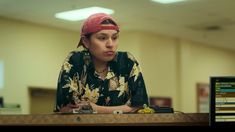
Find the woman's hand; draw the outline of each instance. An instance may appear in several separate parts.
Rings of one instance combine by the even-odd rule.
[[[70,104],[72,103],[68,104],[60,109],[60,112],[67,113],[72,113],[73,111],[73,109],[82,110],[88,110],[93,109],[94,111],[97,105],[89,101],[82,100],[84,101],[81,101],[75,104]]]
[[[71,113],[70,112],[72,113],[74,108],[75,109],[79,108],[79,105],[75,104],[70,104],[72,103],[68,104],[67,105],[62,107],[60,110],[60,112],[65,113],[69,113],[67,112]]]
[[[96,111],[97,113],[97,107],[98,105],[92,102],[89,102],[90,106],[92,107],[93,111]]]

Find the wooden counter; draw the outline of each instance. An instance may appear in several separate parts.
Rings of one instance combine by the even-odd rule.
[[[208,126],[209,124],[209,120],[208,113],[198,114],[200,113],[189,113],[185,114],[179,113],[160,113],[158,114],[62,114],[28,115],[0,115],[0,125],[87,125],[85,126],[90,125],[92,126],[97,125],[116,125],[114,126],[121,125],[127,126],[132,125],[138,126],[149,125],[155,125],[159,126],[164,125],[201,125]]]

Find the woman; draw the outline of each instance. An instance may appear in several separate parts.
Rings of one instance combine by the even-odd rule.
[[[138,63],[130,53],[124,52],[117,52],[119,32],[119,28],[114,19],[109,15],[102,13],[97,13],[87,18],[83,25],[81,32],[81,38],[78,47],[82,46],[86,49],[82,51],[74,51],[69,54],[64,63],[60,72],[58,81],[56,105],[54,111],[57,112],[71,112],[75,109],[83,108],[83,106],[89,106],[98,113],[112,113],[117,110],[123,112],[130,112],[139,107],[141,107],[145,104],[148,105],[148,98],[143,78]]]

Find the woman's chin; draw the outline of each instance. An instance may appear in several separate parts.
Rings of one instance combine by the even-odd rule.
[[[103,61],[107,61],[106,62],[110,61],[114,59],[114,56],[108,56],[107,58],[107,56],[103,58]]]

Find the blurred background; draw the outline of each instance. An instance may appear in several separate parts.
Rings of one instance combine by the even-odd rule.
[[[7,113],[14,114],[48,114],[53,112],[58,75],[63,62],[68,53],[73,50],[81,50],[76,48],[80,35],[80,30],[83,20],[79,21],[68,21],[56,18],[55,14],[59,12],[90,7],[101,7],[114,10],[112,15],[120,26],[121,30],[119,40],[119,50],[131,52],[136,58],[140,64],[147,88],[148,94],[153,104],[159,102],[159,105],[166,105],[172,107],[176,110],[184,112],[209,112],[209,84],[210,76],[231,76],[235,75],[235,13],[235,0],[189,0],[166,4],[155,2],[151,0],[0,0],[0,95],[3,109],[1,114]]]

